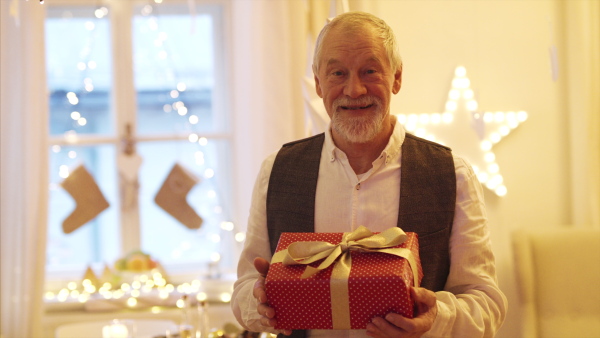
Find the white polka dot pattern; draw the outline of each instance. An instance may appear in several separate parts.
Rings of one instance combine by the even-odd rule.
[[[407,260],[397,256],[381,253],[368,253],[351,251],[352,265],[348,281],[351,329],[364,329],[374,316],[383,316],[390,312],[399,313],[409,318],[413,317],[413,306],[408,287],[413,285],[413,275]],[[333,265],[326,269],[306,279],[300,279],[306,266],[300,265],[285,266],[281,263],[273,263],[266,278],[266,290],[270,305],[274,308],[278,324],[276,329],[333,329],[331,309],[330,280]],[[276,251],[285,250],[292,242],[317,241],[324,241],[334,244],[341,242],[343,233],[282,233]],[[418,266],[420,283],[423,275],[419,257],[418,237],[416,233],[407,233],[408,241],[396,247],[408,248],[412,251]],[[318,261],[310,265],[316,267],[322,261]]]

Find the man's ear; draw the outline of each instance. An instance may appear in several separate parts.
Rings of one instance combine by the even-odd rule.
[[[403,69],[399,68],[396,71],[395,75],[394,73],[394,80],[392,90],[393,94],[397,94],[400,90],[402,81],[402,70]]]
[[[319,80],[316,74],[314,76],[316,91],[317,95],[322,98],[322,93]]]

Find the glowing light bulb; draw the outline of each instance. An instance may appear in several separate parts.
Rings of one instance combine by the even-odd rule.
[[[451,112],[456,110],[457,106],[457,105],[456,101],[447,101],[447,102],[445,106],[446,110]]]
[[[178,91],[182,92],[186,90],[187,87],[185,83],[181,82],[179,82],[176,87]]]
[[[471,111],[473,111],[477,110],[478,106],[478,104],[475,100],[471,100],[467,102],[467,109]]]
[[[210,258],[212,262],[216,262],[220,261],[221,257],[222,256],[218,253],[216,252],[212,252],[214,253],[211,253]]]
[[[188,136],[188,138],[189,142],[194,143],[198,141],[199,137],[197,134],[193,133]]]
[[[497,195],[503,197],[501,196],[505,196],[507,194],[507,190],[506,186],[502,185],[500,185],[494,190]]]
[[[492,147],[492,143],[489,141],[485,140],[481,142],[480,146],[483,151],[489,151]]]
[[[207,294],[204,292],[200,292],[196,295],[196,299],[199,301],[203,301],[207,300]]]
[[[458,66],[455,71],[455,75],[458,77],[464,77],[466,74],[466,68],[463,66]]]
[[[484,122],[489,123],[493,121],[494,119],[494,114],[491,112],[485,112],[484,115]]]
[[[194,115],[190,115],[188,119],[190,123],[194,125],[198,123],[199,121],[199,120],[198,116]]]
[[[170,97],[173,98],[178,98],[179,96],[179,91],[175,90],[171,90],[170,93]]]
[[[222,222],[221,224],[221,228],[226,231],[232,231],[234,228],[234,223],[232,222]]]
[[[132,297],[131,297],[127,299],[127,306],[131,307],[135,307],[136,306],[138,302],[136,298]]]
[[[494,115],[494,121],[498,122],[499,123],[503,122],[505,119],[505,114],[502,112],[496,112]]]
[[[480,182],[484,183],[488,180],[489,176],[486,172],[479,172],[477,175]]]
[[[236,233],[234,237],[236,241],[240,243],[244,241],[246,237],[245,233],[239,232],[237,233]]]
[[[180,116],[184,116],[188,113],[188,109],[184,106],[178,109],[178,113]]]
[[[491,133],[489,137],[492,142],[492,143],[496,143],[500,141],[501,137],[502,136],[499,133],[495,132],[492,133]]]
[[[523,122],[528,119],[528,114],[524,111],[520,111],[517,113],[517,117],[518,121]]]
[[[400,124],[405,125],[406,123],[406,115],[402,114],[398,114],[400,115],[397,115],[397,119]]]
[[[468,100],[472,99],[474,97],[474,93],[473,90],[469,89],[467,89],[463,91],[463,97]]]
[[[497,173],[499,172],[499,168],[498,164],[494,163],[491,163],[488,167],[488,171],[491,173]]]
[[[221,292],[220,297],[221,301],[225,303],[230,302],[231,298],[231,294],[226,292],[222,293]]]

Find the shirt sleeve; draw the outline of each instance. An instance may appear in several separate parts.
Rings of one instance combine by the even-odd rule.
[[[252,198],[245,243],[238,264],[237,274],[238,278],[234,285],[231,306],[234,314],[239,323],[246,329],[255,332],[269,332],[276,333],[272,327],[266,327],[261,325],[260,320],[261,316],[257,312],[257,308],[258,302],[253,295],[253,289],[259,275],[254,266],[253,262],[256,257],[261,257],[270,262],[271,256],[270,246],[266,221],[266,197],[270,175],[276,154],[273,154],[263,161],[262,165],[253,190]]]
[[[495,259],[492,251],[482,188],[471,166],[462,159],[455,157],[455,161],[457,188],[457,196],[454,220],[449,246],[450,250],[450,270],[444,291],[436,292],[438,313],[432,328],[423,337],[493,337],[504,321],[507,307],[507,299],[498,287],[495,268]]]

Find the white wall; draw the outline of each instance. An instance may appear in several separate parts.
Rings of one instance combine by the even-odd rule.
[[[498,337],[519,337],[520,318],[509,234],[517,228],[541,228],[551,226],[560,226],[571,223],[568,115],[566,111],[565,76],[564,69],[560,69],[558,81],[554,82],[551,75],[549,47],[557,45],[560,59],[564,56],[562,39],[563,20],[560,1],[457,1],[406,0],[402,1],[378,1],[373,12],[388,22],[397,34],[404,63],[403,88],[392,104],[392,113],[423,113],[440,112],[444,108],[454,68],[459,65],[465,66],[481,110],[488,111],[526,110],[530,118],[493,148],[508,191],[507,196],[499,197],[486,190],[485,196],[497,263],[499,283],[509,300],[509,310],[507,320]]]

